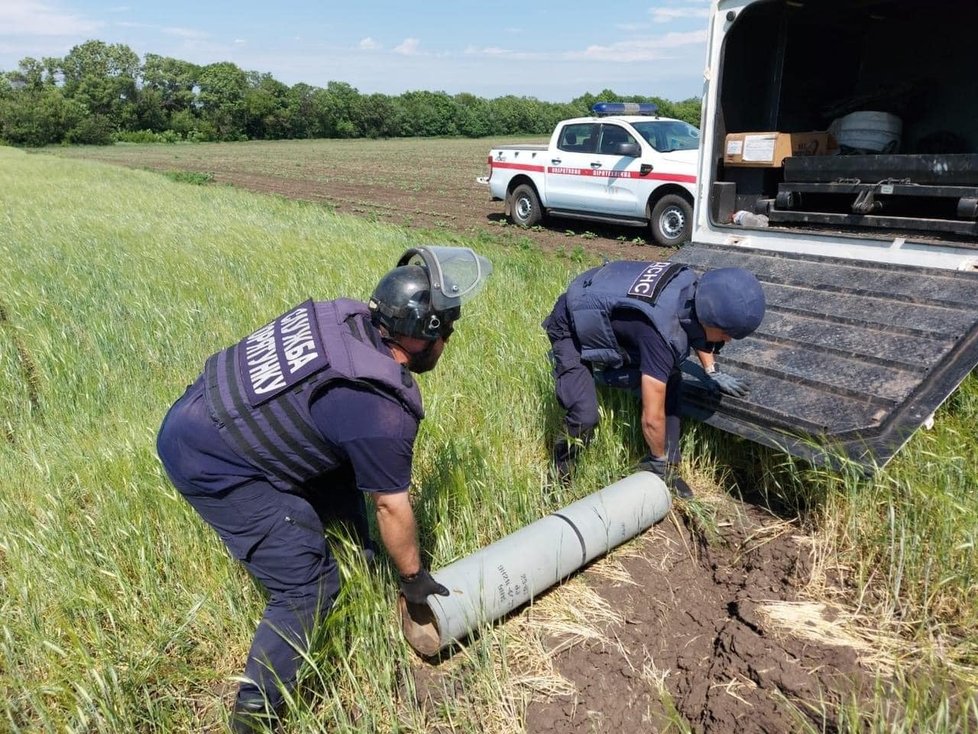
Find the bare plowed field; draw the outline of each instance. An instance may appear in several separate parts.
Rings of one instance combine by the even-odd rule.
[[[826,569],[813,566],[818,554],[811,539],[790,520],[771,516],[754,505],[738,503],[713,487],[696,487],[701,509],[695,512],[679,504],[663,523],[576,577],[603,599],[604,620],[570,634],[542,625],[537,605],[516,614],[510,624],[536,626],[555,686],[542,685],[531,696],[524,718],[512,730],[543,733],[687,731],[738,734],[836,730],[832,721],[821,718],[834,702],[859,696],[868,674],[861,661],[870,653],[844,628],[842,616],[811,597],[813,574],[824,584]],[[474,179],[485,172],[490,141],[443,140],[325,141],[63,149],[56,154],[96,159],[132,167],[211,174],[215,182],[322,204],[337,211],[409,227],[527,241],[545,250],[582,251],[624,259],[653,259],[669,254],[640,240],[645,231],[557,221],[528,231],[505,224],[501,208]],[[441,684],[442,666],[418,661],[415,670],[419,706],[436,709],[449,690]],[[539,605],[574,607],[574,596],[567,587],[550,591]],[[695,518],[715,513],[719,537],[709,537]]]
[[[166,145],[127,145],[50,149],[59,155],[92,159],[138,168],[209,174],[214,182],[326,205],[338,212],[362,216],[400,226],[413,227],[435,232],[442,230],[472,235],[483,233],[506,240],[526,239],[544,250],[574,252],[577,248],[618,258],[653,259],[666,252],[651,244],[646,228],[614,227],[572,220],[551,220],[533,229],[516,228],[505,221],[502,202],[489,201],[488,187],[476,183],[476,178],[488,173],[487,154],[492,145],[505,141],[453,139],[291,141]],[[521,138],[518,142],[545,142]]]

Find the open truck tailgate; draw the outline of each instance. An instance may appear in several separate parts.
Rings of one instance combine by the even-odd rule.
[[[835,456],[848,457],[869,470],[883,466],[978,364],[978,273],[887,264],[693,243],[670,258],[701,271],[722,267],[742,267],[754,273],[763,284],[768,308],[762,325],[751,337],[725,345],[718,359],[723,370],[749,381],[752,392],[743,400],[724,395],[715,400],[703,389],[697,359],[688,360],[684,372],[684,413],[724,430],[821,464]]]

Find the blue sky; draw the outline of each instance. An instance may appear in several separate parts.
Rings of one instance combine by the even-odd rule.
[[[301,82],[323,87],[330,81],[348,82],[362,93],[398,94],[410,90],[468,92],[487,98],[513,94],[557,102],[609,88],[623,94],[657,95],[674,101],[701,95],[709,0],[617,0],[608,4],[583,0],[415,0],[355,0],[344,2],[297,0],[223,2],[176,0],[126,4],[110,0],[0,0],[0,70],[13,70],[24,57],[64,56],[73,46],[90,39],[126,44],[141,57],[150,52],[202,64],[229,60],[245,70],[267,72],[288,85]]]

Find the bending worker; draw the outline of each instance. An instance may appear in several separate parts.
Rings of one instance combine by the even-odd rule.
[[[414,443],[423,414],[421,394],[413,375],[434,369],[461,313],[461,304],[479,290],[492,270],[489,262],[468,248],[422,247],[406,251],[395,268],[379,281],[368,304],[346,299],[302,303],[234,345],[211,356],[197,379],[170,409],[158,434],[157,451],[173,484],[270,595],[253,640],[231,718],[233,732],[262,731],[279,716],[285,690],[291,690],[313,627],[326,616],[341,587],[337,563],[324,537],[324,522],[333,518],[346,522],[365,549],[370,546],[364,494],[373,500],[380,537],[400,577],[400,590],[408,601],[422,604],[429,594],[449,594],[423,567],[409,493]]]
[[[641,399],[641,426],[648,452],[638,467],[659,474],[679,497],[690,498],[693,492],[676,471],[680,459],[679,440],[680,429],[681,365],[693,349],[711,381],[710,389],[740,398],[747,394],[746,382],[719,370],[713,357],[727,340],[744,338],[756,330],[764,317],[766,299],[756,276],[738,267],[712,270],[699,277],[686,266],[665,262],[622,261],[605,263],[574,278],[543,324],[552,346],[557,401],[565,411],[564,434],[553,446],[552,459],[558,479],[567,481],[580,450],[587,445],[599,420],[596,383],[637,391]]]

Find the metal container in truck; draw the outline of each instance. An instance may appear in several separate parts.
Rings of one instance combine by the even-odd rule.
[[[719,428],[814,461],[848,459],[870,470],[883,466],[978,364],[978,84],[977,3],[946,0],[721,0],[712,4],[692,242],[671,258],[701,270],[734,265],[752,270],[764,284],[769,309],[760,330],[747,339],[725,346],[720,356],[724,369],[749,380],[752,390],[747,398],[712,399],[689,367],[686,408],[689,413]]]

